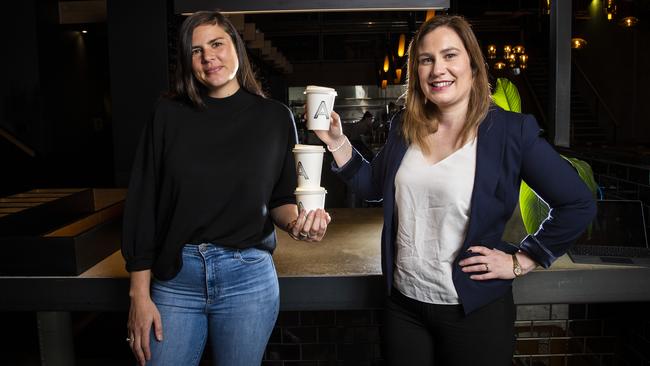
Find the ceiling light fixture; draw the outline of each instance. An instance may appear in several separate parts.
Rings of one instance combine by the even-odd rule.
[[[584,48],[587,44],[587,42],[585,39],[577,37],[571,39],[571,48],[574,49],[580,49]]]
[[[502,70],[508,67],[514,75],[519,75],[523,69],[527,69],[529,57],[525,52],[525,47],[522,45],[511,46],[510,44],[503,45],[503,53],[502,58],[495,62],[494,61],[490,61],[490,63],[495,70]],[[487,59],[490,60],[497,60],[497,46],[493,44],[489,44],[487,47]]]
[[[491,44],[487,46],[487,53],[488,59],[495,59],[496,57],[496,46],[492,44]]]
[[[630,28],[635,26],[639,21],[639,19],[633,16],[628,16],[620,20],[619,24],[625,27]]]

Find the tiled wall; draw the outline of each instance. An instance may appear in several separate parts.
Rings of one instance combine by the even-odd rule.
[[[268,345],[263,366],[370,366],[383,365],[380,347],[380,334],[381,310],[373,309],[365,310],[341,311],[307,311],[281,312]]]
[[[517,306],[516,334],[518,338],[513,365],[558,366],[610,366],[650,366],[650,303],[640,303],[525,305]],[[367,309],[351,311],[303,311],[281,312],[267,349],[263,366],[384,366],[380,345],[381,309]],[[133,356],[124,339],[124,330],[127,314],[122,312],[112,313],[73,313],[75,344],[78,365],[133,366]],[[0,321],[4,331],[0,335],[0,365],[30,366],[39,364],[35,314],[28,312],[16,313],[0,313]],[[200,366],[211,366],[211,352],[208,345]]]
[[[590,305],[578,305],[554,304],[552,305],[521,305],[517,307],[517,316],[516,327],[517,345],[514,360],[514,365],[613,365],[617,347],[617,329],[609,325],[605,319],[592,317],[586,312]]]
[[[623,303],[619,304],[585,304],[517,305],[516,335],[518,340],[512,365],[548,366],[615,365],[650,366],[650,318],[646,313],[650,307],[648,303]],[[381,309],[349,311],[316,311],[282,312],[268,346],[263,366],[369,366],[384,365],[380,345]]]

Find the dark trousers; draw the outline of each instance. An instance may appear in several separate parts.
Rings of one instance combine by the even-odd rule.
[[[497,300],[467,315],[463,313],[462,305],[439,305],[423,303],[405,296],[394,288],[386,303],[383,335],[385,356],[390,366],[500,366],[511,365],[515,342],[514,331],[515,309],[511,290]]]

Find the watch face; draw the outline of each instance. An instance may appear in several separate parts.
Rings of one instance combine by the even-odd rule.
[[[520,276],[522,273],[522,271],[520,267],[515,267],[513,271],[516,276]]]

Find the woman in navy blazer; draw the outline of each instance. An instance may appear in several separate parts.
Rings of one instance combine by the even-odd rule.
[[[334,156],[333,169],[363,198],[371,200],[383,199],[382,266],[388,294],[385,313],[384,336],[386,357],[389,365],[510,365],[514,346],[515,309],[511,289],[512,280],[527,273],[539,265],[546,268],[566,251],[594,217],[595,205],[590,192],[574,170],[540,135],[540,129],[532,116],[507,112],[491,103],[487,73],[479,45],[468,23],[458,16],[439,16],[424,23],[410,44],[405,109],[394,118],[387,143],[371,164],[352,148],[342,131],[339,116],[333,111],[330,131],[315,131]],[[523,178],[550,207],[550,213],[535,233],[524,238],[518,246],[501,241],[505,225],[517,204],[520,184]]]

